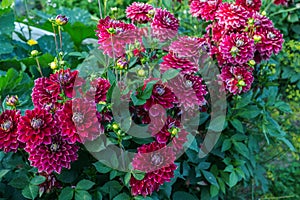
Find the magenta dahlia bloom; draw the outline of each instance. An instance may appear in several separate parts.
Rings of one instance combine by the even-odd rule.
[[[177,167],[174,163],[175,159],[175,154],[171,147],[167,147],[163,144],[158,143],[154,142],[140,147],[139,146],[137,155],[134,158],[132,164],[134,169],[144,171],[146,172],[144,179],[140,180],[135,179],[132,175],[130,180],[131,192],[134,196],[141,195],[145,196],[150,195],[155,191],[158,191],[159,187],[166,182],[169,182],[174,176],[174,172]]]
[[[50,144],[52,135],[55,133],[54,125],[55,125],[52,115],[45,110],[40,108],[36,108],[33,110],[26,110],[25,112],[25,116],[21,116],[18,127],[18,140],[24,143],[26,143],[26,149],[34,149],[34,148],[42,143],[45,144]]]
[[[93,100],[94,98],[95,103],[104,102],[106,101],[106,95],[110,87],[110,84],[108,80],[102,78],[98,78],[90,82],[90,88],[87,92],[86,94],[86,98],[89,100]]]
[[[130,106],[129,108],[131,115],[135,121],[140,120],[141,123],[144,124],[149,124],[151,121],[149,114],[149,112],[145,110],[143,106]]]
[[[175,103],[177,103],[178,102],[176,97],[172,91],[169,88],[162,84],[155,84],[153,87],[152,94],[150,98],[148,99],[144,105],[144,109],[148,112],[150,108],[156,104],[158,104],[162,106],[166,109],[173,108]]]
[[[287,6],[288,4],[288,0],[274,0],[274,4],[278,5],[282,5]]]
[[[117,58],[123,56],[126,52],[126,45],[135,43],[135,41],[139,39],[138,35],[138,31],[136,27],[132,24],[127,24],[121,21],[111,19],[109,16],[104,19],[100,19],[96,30],[98,38],[99,48],[103,50],[105,54],[109,55],[111,57]]]
[[[20,145],[23,145],[17,140],[18,136],[17,129],[19,123],[20,113],[19,111],[11,110],[7,110],[0,114],[0,149],[4,151],[5,152],[16,152]]]
[[[105,110],[107,111],[97,112],[96,114],[100,127],[100,133],[104,133],[105,129],[104,124],[107,123],[111,122],[113,118],[113,115],[111,111]]]
[[[250,11],[259,11],[260,9],[262,4],[261,0],[236,0],[236,4],[239,5],[243,6],[245,8]]]
[[[53,135],[51,139],[52,142],[48,144],[42,143],[37,146],[29,151],[29,158],[30,164],[38,169],[38,172],[45,172],[48,174],[52,174],[50,173],[55,172],[59,174],[61,173],[62,168],[65,168],[70,169],[71,165],[69,164],[74,161],[78,158],[77,152],[79,148],[79,147],[74,144],[71,144],[61,137],[59,133],[58,133],[54,135]]]
[[[181,58],[172,53],[169,53],[163,57],[163,61],[160,65],[160,71],[163,73],[169,70],[170,69],[179,69],[182,74],[190,74],[195,73],[199,70],[198,69],[197,65],[186,58]]]
[[[57,111],[57,119],[59,122],[61,130],[61,134],[68,142],[72,143],[79,142],[83,143],[87,140],[91,141],[97,138],[102,133],[101,128],[96,115],[96,105],[92,101],[88,101],[84,99],[76,99],[69,101],[65,104],[61,110]]]
[[[153,36],[157,38],[161,41],[171,40],[172,39],[177,35],[179,26],[179,20],[175,18],[173,14],[172,14],[166,10],[163,10],[159,8],[155,10],[155,15],[151,24],[152,32]]]
[[[45,177],[46,178],[45,182],[39,185],[39,191],[42,193],[49,193],[55,189],[57,188],[61,189],[62,188],[62,184],[58,181],[56,177],[53,173],[49,174],[45,172],[41,172],[40,175]]]
[[[190,12],[192,15],[192,16],[204,19],[207,21],[210,20],[214,20],[216,11],[221,3],[223,1],[221,0],[193,0],[190,5]]]
[[[255,31],[257,31],[263,29],[269,28],[273,28],[274,27],[273,23],[270,19],[265,16],[262,15],[258,12],[253,12],[252,16],[251,17],[254,21],[254,25],[255,29],[259,29]]]
[[[248,69],[244,67],[230,66],[225,66],[224,68],[223,66],[221,73],[219,77],[222,81],[224,85],[226,90],[235,95],[237,94],[241,94],[242,92],[246,92],[250,89],[254,79],[252,72],[247,70]]]
[[[49,86],[51,86],[46,83],[47,82],[47,78],[43,78],[45,77],[36,79],[34,83],[34,87],[31,94],[33,103],[35,107],[43,109],[54,112],[56,110],[62,106],[56,101],[60,99],[60,98],[58,95],[58,90],[56,91],[55,89],[55,94],[51,93],[47,88]]]
[[[74,91],[75,88],[78,87],[84,83],[81,82],[76,80],[78,76],[78,71],[76,70],[72,72],[70,69],[63,70],[63,69],[55,73],[50,75],[49,79],[46,79],[45,83],[47,87],[46,88],[49,93],[52,94],[53,97],[58,97],[62,92],[64,93],[66,97],[71,98],[73,97]]]
[[[127,6],[126,13],[126,17],[130,19],[132,19],[133,22],[143,23],[147,23],[147,22],[151,21],[151,18],[149,16],[149,11],[154,9],[153,8],[151,5],[150,5],[146,3],[137,2],[133,2],[128,8]]]
[[[261,40],[257,42],[255,46],[259,54],[256,54],[256,61],[259,62],[261,61],[259,60],[268,60],[271,56],[273,54],[278,54],[282,48],[283,43],[284,41],[283,36],[280,32],[280,31],[274,28],[270,28],[272,29],[261,29],[260,32],[256,32],[255,34],[261,38]]]
[[[168,86],[176,96],[178,98],[179,106],[180,106],[185,110],[196,108],[196,107],[204,105],[206,101],[204,97],[207,93],[206,86],[201,82],[203,82],[201,78],[197,76],[191,75],[185,75],[187,76],[180,75],[169,81],[168,82]]]
[[[221,4],[216,12],[216,18],[221,26],[224,26],[226,30],[237,29],[238,29],[242,28],[246,26],[251,13],[242,6],[241,6],[234,4],[226,3],[222,3],[224,4]]]
[[[169,51],[170,51],[176,55],[177,57],[187,59],[194,63],[197,67],[198,65],[200,54],[200,50],[201,50],[204,43],[205,43],[205,39],[201,38],[197,38],[193,37],[183,36],[184,37],[179,37],[177,40],[172,42],[169,47]]]
[[[255,49],[254,42],[253,40],[249,38],[246,34],[238,33],[231,33],[233,34],[223,36],[219,45],[219,51],[221,54],[225,63],[218,63],[221,65],[228,63],[234,64],[242,64],[247,62],[251,59],[253,58]]]

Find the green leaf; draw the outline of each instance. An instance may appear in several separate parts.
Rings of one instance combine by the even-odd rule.
[[[171,68],[172,69],[170,69],[163,73],[162,78],[163,82],[165,82],[174,78],[180,73],[180,70]]]
[[[216,185],[214,186],[219,187],[216,179],[214,175],[210,172],[203,170],[202,171],[202,172],[206,180],[213,185]]]
[[[237,184],[238,180],[238,174],[237,176],[236,172],[232,172],[229,177],[229,187],[231,188]]]
[[[223,130],[225,122],[225,116],[221,115],[211,120],[209,127],[210,130],[217,132],[221,132]]]
[[[135,170],[131,172],[133,173],[131,174],[135,177],[134,178],[138,180],[142,180],[145,176],[145,172],[140,171],[136,170]]]
[[[173,200],[185,200],[183,199],[190,200],[197,200],[199,199],[194,196],[186,192],[182,191],[178,191],[174,193],[173,196]]]
[[[211,197],[213,197],[217,196],[219,192],[219,188],[213,185],[211,185],[210,188],[210,193]]]
[[[84,179],[82,180],[81,181],[77,183],[76,188],[76,190],[88,190],[92,188],[95,184],[95,183],[89,180]]]
[[[39,185],[43,183],[44,181],[45,183],[46,177],[42,176],[37,176],[35,177],[29,182],[34,185]]]
[[[110,199],[111,199],[115,196],[121,191],[123,187],[120,184],[120,183],[114,180],[112,181],[110,181],[106,183],[101,187],[101,191],[105,193],[109,194]]]
[[[29,178],[24,174],[22,174],[18,176],[13,178],[8,184],[9,185],[18,189],[22,189],[26,187],[29,183]]]
[[[128,185],[131,177],[131,173],[129,172],[127,172],[124,177],[124,184],[127,185]]]
[[[244,156],[244,157],[249,158],[249,150],[245,144],[241,142],[235,142],[233,143],[238,153],[239,153]]]
[[[247,107],[242,109],[238,112],[238,116],[242,117],[246,119],[252,119],[258,116],[261,112],[261,110],[256,106],[249,106]]]
[[[75,193],[75,200],[92,200],[92,197],[87,191],[83,190],[76,190]]]
[[[244,133],[244,130],[243,125],[238,119],[234,119],[229,121],[236,130],[242,133]]]
[[[224,169],[224,172],[234,172],[234,168],[233,165],[229,165],[225,167],[227,168]]]
[[[1,8],[7,8],[11,6],[12,6],[12,5],[14,2],[14,0],[2,0],[1,4]]]
[[[1,169],[0,172],[0,179],[6,175],[10,170],[5,169]]]
[[[288,16],[288,21],[292,23],[300,21],[299,20],[299,18],[297,13],[290,13]]]
[[[291,113],[292,111],[290,107],[287,103],[280,101],[282,102],[276,102],[274,106],[283,112]]]
[[[217,180],[221,190],[225,195],[226,189],[225,184],[222,178],[218,177],[217,176]]]
[[[93,164],[98,172],[101,173],[105,174],[106,173],[110,172],[112,169],[109,167],[103,164],[103,163],[99,161],[95,163],[93,163]]]
[[[0,34],[2,38],[4,34],[10,37],[11,39],[12,33],[14,30],[14,21],[15,19],[13,10],[9,8],[5,8],[7,9],[0,9],[0,20],[2,25],[0,27]],[[1,47],[2,48],[3,48],[2,44]]]
[[[128,194],[124,193],[122,193],[113,198],[113,200],[130,200],[131,198]]]
[[[225,139],[222,145],[222,149],[221,150],[222,152],[226,151],[230,149],[232,145],[232,143],[230,139]]]
[[[31,185],[31,184],[29,185],[22,190],[22,195],[27,198],[30,199],[35,199],[37,197],[39,189],[39,187],[35,185]]]
[[[71,187],[67,187],[63,189],[60,194],[58,200],[72,200],[74,195],[74,189],[71,188]]]

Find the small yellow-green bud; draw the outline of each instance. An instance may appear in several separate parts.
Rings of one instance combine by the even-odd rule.
[[[32,50],[30,54],[32,57],[35,57],[39,55],[39,52],[36,50]]]
[[[261,41],[262,37],[258,35],[254,35],[253,38],[255,43],[257,43]]]
[[[38,42],[36,40],[32,39],[31,39],[27,41],[27,43],[30,47],[31,46],[38,44]]]
[[[141,69],[140,69],[137,71],[137,75],[140,77],[144,77],[146,73],[145,74],[145,70]]]
[[[117,123],[113,123],[112,127],[114,131],[115,130],[118,130],[119,129],[119,125]]]
[[[52,70],[57,69],[58,65],[57,66],[57,62],[54,61],[49,64],[49,65]]]
[[[253,60],[250,60],[249,63],[250,66],[253,66],[257,63]]]

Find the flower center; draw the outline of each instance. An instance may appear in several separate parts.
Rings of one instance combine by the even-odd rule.
[[[31,125],[33,129],[37,129],[41,127],[43,125],[44,121],[43,120],[38,118],[37,120],[37,118],[33,118],[31,121]]]
[[[244,41],[239,39],[236,41],[236,46],[239,47],[243,45],[244,45]]]
[[[12,127],[13,123],[9,120],[5,121],[5,122],[1,124],[1,129],[5,131],[6,132],[8,132]]]
[[[157,94],[161,95],[160,96],[164,94],[165,93],[165,89],[163,87],[159,86],[157,86],[155,90],[156,90]]]
[[[51,143],[50,149],[52,152],[56,152],[59,148],[60,147],[59,144],[55,143],[53,143],[52,145]]]
[[[187,86],[185,87],[191,88],[193,86],[193,82],[190,80],[186,80],[185,85]]]
[[[249,5],[253,5],[253,0],[246,0],[246,4]]]
[[[274,33],[270,32],[269,31],[267,35],[268,39],[274,39],[276,36]]]
[[[239,49],[235,46],[233,46],[230,51],[230,52],[233,57],[236,56],[239,51]]]
[[[73,122],[78,123],[83,123],[84,117],[84,115],[82,113],[76,112],[74,113],[72,118]]]
[[[167,16],[164,17],[164,20],[168,26],[169,25],[171,24],[171,19]]]
[[[62,73],[64,74],[60,74],[59,77],[59,81],[63,84],[67,84],[70,78],[70,75],[67,73]]]
[[[159,154],[153,154],[151,158],[151,163],[155,166],[160,166],[163,162],[163,157]]]

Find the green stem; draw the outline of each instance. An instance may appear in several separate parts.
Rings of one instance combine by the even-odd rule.
[[[300,7],[296,7],[288,9],[284,10],[281,10],[270,15],[270,17],[274,16],[281,13],[290,12],[295,10],[300,9]]]
[[[3,106],[3,103],[1,98],[2,98],[0,95],[0,103],[1,105],[0,106],[3,113],[5,110]]]
[[[42,72],[40,64],[38,58],[36,57],[35,59],[37,64],[37,68],[42,77],[44,77]]]
[[[102,13],[101,0],[98,0],[98,4],[99,8],[100,19],[104,18],[103,17]]]
[[[63,51],[62,40],[61,26],[58,26],[59,37],[60,41],[60,50]]]
[[[273,1],[271,0],[269,4],[267,5],[263,11],[267,12],[267,11],[273,3]]]
[[[52,24],[53,31],[54,35],[55,44],[56,48],[56,52],[58,52],[58,45],[56,36],[56,32],[54,24]]]
[[[27,0],[25,0],[24,3],[25,3],[25,7],[27,19],[27,26],[29,35],[29,39],[33,38],[32,37],[31,33],[31,29],[29,25],[29,18],[30,20],[29,15],[29,11],[27,3]]]

